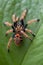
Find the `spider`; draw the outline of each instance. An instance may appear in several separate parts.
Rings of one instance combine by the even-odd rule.
[[[34,38],[35,36],[35,35],[32,30],[28,29],[27,30],[27,26],[34,22],[39,22],[41,20],[39,19],[33,19],[27,22],[27,24],[24,24],[24,18],[26,17],[28,10],[26,8],[21,15],[20,19],[18,16],[17,18],[15,14],[12,15],[13,24],[8,22],[4,22],[4,25],[9,26],[12,28],[13,29],[11,29],[6,32],[6,36],[10,33],[14,32],[13,33],[13,34],[12,38],[11,36],[8,42],[7,48],[9,53],[9,49],[11,44],[12,39],[14,39],[16,45],[19,46],[21,41],[24,40],[22,38],[23,36],[30,39],[32,42],[32,38],[25,33],[27,32],[31,33]],[[18,21],[19,21],[19,22],[18,23]]]

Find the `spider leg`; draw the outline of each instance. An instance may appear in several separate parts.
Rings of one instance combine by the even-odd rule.
[[[32,41],[31,37],[27,35],[24,31],[21,31],[21,32],[24,36],[24,37],[28,38]]]
[[[26,16],[28,11],[27,10],[26,8],[22,13],[20,18],[20,22],[22,26],[26,26],[24,24],[24,20]]]
[[[27,24],[30,24],[34,22],[39,22],[41,20],[39,19],[35,19],[28,21]]]
[[[32,36],[36,37],[35,36],[35,35],[32,30],[30,30],[26,28],[25,31],[32,34]]]
[[[21,20],[25,18],[27,14],[28,10],[26,8],[22,13],[20,19]]]
[[[13,14],[12,17],[13,22],[18,22],[19,18],[18,16],[17,18],[15,14]]]
[[[4,22],[4,25],[7,26],[12,26],[12,24],[8,22]]]
[[[6,32],[6,36],[10,33],[14,32],[13,31],[13,29],[11,29]]]
[[[8,42],[7,49],[9,53],[10,44],[11,45],[12,38],[11,36]]]
[[[12,18],[13,22],[17,21],[16,20],[16,15],[14,14],[13,13]]]

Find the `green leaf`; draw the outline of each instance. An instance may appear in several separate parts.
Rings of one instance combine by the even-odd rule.
[[[0,0],[0,65],[43,65],[43,0]],[[24,39],[24,41],[23,41],[21,46],[19,47],[17,47],[14,43],[13,41],[10,48],[10,53],[7,52],[7,45],[9,38],[13,35],[11,34],[10,33],[8,37],[5,37],[5,32],[9,29],[11,28],[7,27],[6,27],[2,24],[6,21],[12,22],[12,18],[11,18],[14,13],[16,13],[17,16],[20,16],[22,12],[26,7],[28,9],[28,13],[26,19],[25,20],[26,22],[25,23],[29,20],[36,18],[40,18],[40,22],[39,23],[35,22],[37,23],[33,23],[27,27],[30,29],[36,34],[36,37],[32,39],[34,40],[32,42],[28,39]],[[28,35],[30,35],[29,33]]]
[[[42,24],[39,31],[38,32],[31,46],[28,50],[23,61],[22,65],[43,65],[43,24]]]

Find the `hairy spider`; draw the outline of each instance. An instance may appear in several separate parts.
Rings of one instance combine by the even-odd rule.
[[[17,18],[15,14],[12,15],[13,24],[8,22],[4,22],[4,25],[9,26],[12,28],[13,29],[11,29],[6,32],[6,36],[10,33],[14,32],[13,33],[13,34],[12,38],[11,36],[8,42],[7,48],[9,53],[9,49],[11,44],[12,39],[14,39],[15,43],[17,46],[21,44],[20,43],[23,39],[22,38],[23,36],[30,39],[31,40],[32,40],[31,37],[26,34],[26,32],[27,32],[31,33],[35,38],[35,34],[31,31],[33,30],[27,29],[27,27],[28,25],[34,22],[39,22],[41,20],[39,19],[33,19],[27,22],[27,24],[24,24],[24,18],[26,17],[28,10],[26,8],[21,15],[20,19],[18,16]],[[19,22],[18,23],[18,21],[19,21]]]

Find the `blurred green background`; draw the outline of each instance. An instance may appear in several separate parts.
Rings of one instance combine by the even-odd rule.
[[[0,0],[0,65],[43,65],[43,0]],[[26,7],[28,9],[28,13],[26,19],[25,18],[25,23],[29,20],[36,18],[40,18],[40,22],[39,23],[35,22],[37,23],[33,23],[30,25],[28,25],[28,28],[32,30],[33,30],[33,31],[36,35],[35,39],[34,37],[32,42],[28,39],[24,38],[23,40],[25,41],[23,41],[21,46],[19,47],[16,46],[12,40],[12,43],[10,49],[10,53],[7,52],[7,44],[9,39],[12,35],[13,34],[9,34],[7,38],[5,35],[5,33],[8,29],[12,29],[8,27],[6,27],[2,24],[6,21],[12,22],[12,18],[11,18],[14,13],[16,13],[16,15],[20,17],[20,16],[22,12]],[[28,35],[30,35],[29,33]]]

